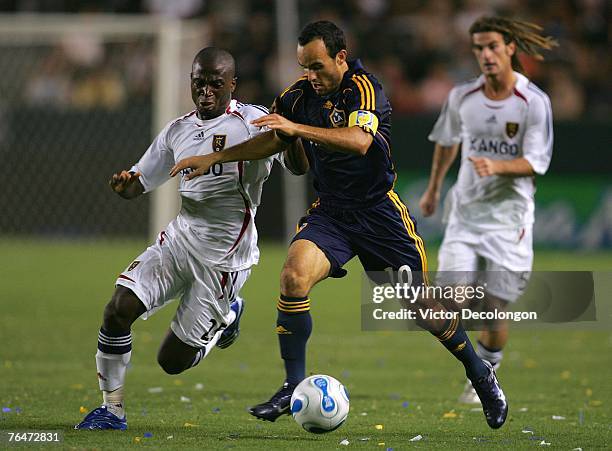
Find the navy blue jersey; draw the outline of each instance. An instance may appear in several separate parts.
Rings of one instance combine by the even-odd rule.
[[[320,96],[316,94],[306,76],[300,78],[275,99],[275,111],[293,122],[323,128],[333,128],[357,126],[373,135],[374,139],[365,156],[358,155],[329,150],[318,144],[306,140],[302,140],[314,179],[314,187],[322,204],[344,209],[356,209],[367,208],[382,201],[393,186],[396,177],[390,149],[391,108],[380,84],[373,76],[365,71],[359,60],[348,62],[350,68],[345,74],[338,90],[333,94],[326,96]]]

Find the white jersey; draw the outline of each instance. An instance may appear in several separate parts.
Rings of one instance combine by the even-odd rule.
[[[207,173],[188,181],[184,178],[189,170],[184,170],[180,175],[179,190],[182,200],[182,206],[179,214],[166,230],[174,235],[174,239],[179,240],[192,256],[204,265],[224,271],[236,271],[248,268],[258,262],[257,233],[254,220],[264,181],[268,178],[275,156],[260,160],[214,164]],[[233,99],[225,113],[211,120],[200,120],[195,111],[169,122],[155,139],[140,160],[131,170],[140,172],[145,192],[149,192],[169,180],[169,172],[175,162],[188,157],[208,154],[239,144],[266,130],[249,124],[253,120],[268,113],[264,107],[243,104]]]
[[[428,139],[444,146],[461,144],[461,163],[457,181],[447,195],[445,220],[449,223],[459,223],[486,230],[529,225],[534,222],[534,204],[535,182],[534,177],[478,176],[468,157],[485,157],[498,160],[510,160],[522,157],[528,160],[536,174],[543,174],[547,171],[552,155],[553,135],[551,106],[548,96],[524,76],[515,72],[516,82],[512,96],[498,101],[488,99],[484,94],[484,75],[452,89],[439,117]]]

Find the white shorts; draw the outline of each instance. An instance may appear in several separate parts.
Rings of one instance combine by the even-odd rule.
[[[173,238],[171,233],[161,232],[155,244],[151,245],[128,266],[119,276],[115,284],[131,289],[148,310],[141,316],[144,320],[176,298],[180,299],[176,314],[171,324],[171,329],[180,340],[192,347],[203,348],[234,319],[230,307],[250,274],[250,269],[233,272],[225,272],[203,265],[181,246],[180,241]]]
[[[438,263],[439,280],[446,284],[485,284],[486,291],[492,295],[505,301],[514,302],[525,290],[532,267],[533,259],[532,234],[532,228],[529,226],[489,231],[479,231],[456,224],[449,224],[446,229],[443,241],[439,250]],[[480,265],[480,261],[484,261],[484,265]]]

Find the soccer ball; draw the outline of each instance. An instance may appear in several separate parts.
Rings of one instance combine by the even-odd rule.
[[[349,411],[349,396],[344,386],[336,379],[327,375],[313,375],[303,380],[295,389],[291,398],[291,413],[296,422],[309,432],[320,434],[330,432],[341,426],[346,419]]]

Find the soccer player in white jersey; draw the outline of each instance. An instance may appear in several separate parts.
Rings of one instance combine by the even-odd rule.
[[[538,48],[549,49],[558,44],[551,38],[540,35],[541,28],[534,24],[498,17],[482,17],[470,26],[472,48],[482,73],[478,78],[453,88],[429,137],[435,144],[431,173],[428,186],[420,201],[423,216],[430,216],[436,211],[445,175],[461,148],[461,163],[457,180],[447,195],[444,209],[445,235],[439,251],[439,278],[449,283],[486,283],[486,310],[504,309],[519,297],[526,286],[533,262],[532,227],[534,219],[535,175],[542,175],[547,171],[552,155],[553,136],[551,106],[548,96],[522,74],[523,70],[517,55],[521,51],[542,60]],[[478,340],[477,353],[497,369],[502,359],[502,351],[508,339],[508,326],[505,320],[493,320],[484,324]],[[465,403],[478,403],[479,399],[469,382],[459,400]],[[486,271],[483,276],[476,276],[481,264]]]
[[[126,371],[132,351],[131,325],[139,316],[145,318],[175,298],[180,298],[176,314],[158,353],[158,363],[168,374],[177,374],[198,364],[215,347],[228,347],[237,338],[243,303],[238,294],[259,256],[254,218],[260,199],[263,184],[270,172],[273,161],[272,157],[263,160],[217,164],[203,177],[193,180],[181,179],[179,186],[182,202],[181,212],[159,235],[156,241],[130,264],[118,277],[114,295],[104,310],[103,323],[99,332],[96,358],[99,386],[103,393],[103,405],[88,414],[75,429],[127,429],[123,395]],[[169,173],[175,162],[185,157],[212,153],[244,141],[267,130],[251,125],[251,121],[267,114],[264,107],[243,104],[231,98],[236,85],[234,58],[225,50],[209,47],[198,52],[193,62],[191,77],[191,92],[195,110],[168,123],[138,162],[129,170],[114,174],[109,182],[112,189],[123,198],[131,199],[155,189],[170,178]],[[301,150],[295,147],[295,155],[286,154],[291,161]]]

